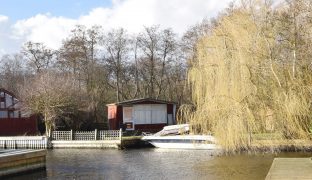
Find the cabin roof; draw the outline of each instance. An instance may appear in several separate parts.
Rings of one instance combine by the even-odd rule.
[[[161,100],[152,98],[138,98],[140,99],[135,99],[123,101],[109,104],[107,104],[107,106],[116,105],[128,105],[140,103],[149,102],[157,103],[162,104],[177,104],[176,102],[170,101]]]
[[[0,87],[0,92],[3,92],[12,96],[15,98],[16,98],[15,94],[5,89]]]

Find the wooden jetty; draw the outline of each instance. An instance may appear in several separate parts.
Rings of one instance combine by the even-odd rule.
[[[8,150],[0,150],[0,178],[5,176],[14,175],[18,173],[22,173],[24,172],[37,170],[41,169],[45,169],[46,165],[46,150],[10,150],[6,149]]]
[[[294,179],[303,180],[311,180],[312,178],[312,159],[310,158],[275,158],[268,173],[266,177],[266,180],[296,180]]]

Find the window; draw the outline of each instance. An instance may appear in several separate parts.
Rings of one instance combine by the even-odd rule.
[[[8,112],[6,111],[0,111],[0,118],[8,118]]]
[[[167,123],[167,106],[162,104],[154,104],[156,105],[152,105],[151,111],[152,115],[152,124]]]
[[[132,118],[132,107],[123,107],[123,122],[132,122],[133,121]]]
[[[14,118],[19,118],[20,116],[20,111],[14,111]]]
[[[8,95],[7,93],[5,97],[6,103],[7,108],[8,107],[13,105],[12,99],[13,101],[12,96]]]
[[[0,108],[7,108],[5,106],[5,102],[0,102]]]
[[[167,106],[164,104],[147,104],[145,105],[135,105],[134,108],[134,118],[135,124],[158,124],[167,123]]]

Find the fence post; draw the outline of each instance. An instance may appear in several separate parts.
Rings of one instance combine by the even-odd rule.
[[[95,129],[94,134],[94,139],[97,140],[97,129]]]
[[[73,130],[71,128],[70,135],[70,140],[73,140]]]
[[[119,133],[119,139],[121,142],[122,138],[122,128],[120,128]]]

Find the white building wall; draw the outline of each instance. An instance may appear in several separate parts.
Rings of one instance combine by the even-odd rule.
[[[167,123],[167,105],[165,104],[143,104],[141,105],[134,105],[133,108],[133,120],[135,124],[160,124]]]

